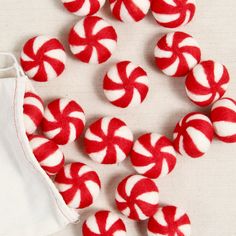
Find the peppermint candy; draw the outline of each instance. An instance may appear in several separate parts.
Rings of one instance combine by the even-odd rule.
[[[149,219],[148,226],[148,236],[173,236],[190,236],[191,234],[191,223],[189,218],[187,214],[181,209],[174,206],[164,206],[166,207],[159,208],[157,212],[154,216]]]
[[[159,197],[159,191],[155,183],[150,179],[140,175],[132,175],[125,178],[118,186],[116,193],[116,198],[115,196],[117,208],[126,216],[131,219],[136,220],[145,220],[154,215],[158,209]]]
[[[105,0],[62,0],[62,2],[65,8],[70,12],[78,16],[83,16],[92,15],[96,13],[102,8],[105,3]]]
[[[235,143],[236,141],[236,101],[230,98],[223,98],[214,103],[214,104],[211,110],[211,120],[213,124],[215,132],[219,140],[220,140],[227,143]]]
[[[151,8],[154,18],[156,19],[157,23],[164,27],[171,28],[175,28],[188,24],[192,19],[195,14],[196,8],[196,4],[195,0],[155,0],[153,1],[152,2]]]
[[[200,113],[190,113],[184,117],[177,125],[174,131],[174,144],[175,150],[184,156],[195,158],[199,158],[203,156],[208,150],[213,139],[214,133],[212,123],[208,117]]]
[[[65,68],[66,58],[65,50],[62,44],[56,38],[45,36],[39,36],[31,39],[25,44],[22,51],[20,61],[21,59],[21,64],[23,69],[29,78],[39,82],[43,82],[51,80],[56,78],[61,75]]]
[[[204,61],[197,65],[189,74],[186,79],[185,86],[187,95],[190,99],[193,102],[197,105],[202,106],[206,106],[210,105],[222,97],[225,93],[228,87],[229,81],[230,79],[229,74],[225,66],[219,63],[212,61]]]
[[[123,61],[118,63],[112,67],[110,69],[106,75],[103,82],[103,87],[105,95],[110,102],[114,105],[123,108],[136,106],[142,103],[146,97],[149,89],[147,73],[140,67],[135,65],[129,61]]]
[[[88,129],[85,134],[85,140],[84,144],[85,146],[85,152],[96,162],[103,164],[115,164],[123,161],[127,157],[131,150],[133,143],[133,135],[131,131],[124,122],[119,119],[111,117],[104,117],[94,122]]]
[[[112,236],[126,236],[126,227],[123,221],[115,214],[109,211],[98,211],[93,215],[88,218],[84,223],[82,227],[83,236],[105,236],[103,235]]]
[[[159,40],[156,46],[155,51],[155,58],[157,67],[165,74],[169,76],[176,77],[181,77],[186,76],[189,72],[191,70],[200,62],[201,56],[201,51],[199,46],[196,40],[191,36],[183,32],[172,32],[167,34]]]
[[[83,110],[80,105],[76,102],[72,100],[65,98],[60,98],[62,99],[57,99],[50,103],[48,105],[45,110],[44,117],[42,124],[42,128],[44,135],[55,142],[60,145],[64,145],[70,143],[74,141],[79,137],[82,132],[84,128],[85,122],[85,115]]]
[[[35,91],[26,91],[24,97],[23,112],[23,116],[25,128],[27,135],[34,133],[40,124],[43,118],[44,110],[43,101]]]
[[[62,196],[66,204],[70,207],[76,209],[80,209],[85,208],[93,204],[95,200],[98,196],[100,192],[101,186],[100,180],[96,172],[86,165],[82,163],[73,163],[65,166],[60,171],[57,175],[55,179],[55,184],[57,188]]]
[[[117,35],[115,29],[103,19],[99,17],[95,16],[88,16],[77,23],[72,29],[69,36],[69,40],[70,48],[75,57],[81,61],[87,63],[94,64],[98,64],[102,63],[106,61],[110,58],[116,47],[117,43]]]
[[[148,12],[150,8],[150,0],[141,0],[143,1],[131,0],[128,1],[124,0],[109,0],[110,2],[110,4],[111,10],[114,16],[119,20],[125,22],[137,22],[141,20],[145,17]]]
[[[59,148],[57,144],[41,135],[30,135],[29,137],[30,145],[32,149],[34,155],[42,168],[43,169],[45,170],[48,175],[54,175],[58,173],[63,166],[64,164],[64,155],[60,149]]]
[[[131,161],[133,166],[138,173],[147,177],[156,179],[162,176],[165,176],[171,172],[174,168],[176,164],[176,154],[172,143],[169,139],[164,136],[154,133],[148,133],[140,136],[134,144],[133,149],[131,153]]]

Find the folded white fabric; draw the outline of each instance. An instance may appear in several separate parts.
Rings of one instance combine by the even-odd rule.
[[[17,75],[15,78],[1,78],[0,81],[0,190],[0,236],[44,236],[52,234],[64,228],[67,224],[76,222],[79,218],[78,214],[67,206],[55,187],[51,180],[41,168],[34,156],[25,133],[23,118],[23,102],[26,83],[30,82],[20,69],[15,58],[12,54],[4,53],[0,53],[0,60],[2,55],[11,57],[14,63],[13,66],[6,68],[1,68],[0,72],[12,69],[16,69]]]

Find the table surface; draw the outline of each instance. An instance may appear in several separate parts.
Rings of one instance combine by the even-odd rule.
[[[201,109],[191,103],[186,97],[184,87],[184,79],[169,79],[156,69],[153,60],[153,49],[158,38],[169,30],[157,25],[150,13],[142,22],[135,24],[123,24],[113,19],[110,13],[108,3],[98,15],[102,16],[115,26],[119,36],[118,47],[112,58],[108,62],[101,65],[87,65],[75,60],[69,52],[66,38],[70,28],[80,19],[68,13],[63,9],[60,0],[21,1],[17,0],[0,0],[0,51],[11,51],[18,55],[25,41],[29,38],[39,34],[56,36],[63,42],[68,53],[68,61],[66,70],[60,79],[46,83],[34,83],[35,87],[46,102],[58,97],[69,97],[77,100],[85,110],[88,124],[97,118],[103,116],[115,116],[124,120],[132,130],[136,138],[144,132],[157,132],[172,137],[172,132],[178,120],[188,112],[201,111],[208,113],[209,109]],[[236,236],[236,205],[235,201],[236,197],[236,144],[223,144],[215,139],[210,150],[204,158],[193,160],[178,156],[178,165],[172,174],[157,181],[160,189],[161,203],[177,205],[187,210],[192,222],[192,236]],[[231,75],[231,83],[226,95],[236,98],[236,29],[235,25],[236,19],[236,0],[199,0],[195,19],[187,26],[180,29],[194,36],[200,43],[203,54],[203,59],[213,59],[227,65]],[[150,91],[147,99],[141,106],[131,109],[120,109],[110,105],[104,97],[102,89],[102,78],[110,66],[116,62],[125,59],[131,60],[142,66],[148,71],[150,82]],[[117,166],[102,166],[94,163],[84,154],[81,138],[78,143],[71,144],[63,148],[68,162],[73,161],[81,161],[93,167],[100,175],[103,185],[102,193],[94,206],[81,212],[81,222],[89,215],[99,209],[108,209],[116,211],[114,204],[114,192],[117,184],[124,177],[134,172],[128,160]],[[125,219],[129,236],[146,236],[145,223],[137,223]],[[81,236],[81,224],[69,226],[63,231],[53,236]]]

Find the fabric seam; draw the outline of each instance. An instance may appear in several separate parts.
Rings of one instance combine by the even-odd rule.
[[[18,128],[19,128],[17,124],[21,125],[17,117],[17,109],[16,102],[18,83],[16,79],[15,80],[15,84],[14,97],[13,104],[14,120],[14,124],[16,131],[17,138],[19,142],[25,158],[28,164],[40,174],[40,177],[43,182],[47,182],[46,180],[38,170],[32,162],[28,159],[27,154],[27,153],[23,144],[23,140],[21,140],[21,139]],[[67,216],[61,208],[57,198],[56,197],[53,192],[51,188],[52,187],[46,186],[49,190],[52,197],[56,202],[57,207],[65,219],[69,221],[71,224],[71,219]],[[64,223],[66,226],[68,222],[64,222]]]

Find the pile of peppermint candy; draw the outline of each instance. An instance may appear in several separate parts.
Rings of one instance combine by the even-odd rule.
[[[213,140],[214,134],[220,140],[227,143],[236,143],[236,101],[231,98],[223,97],[227,89],[230,78],[226,66],[212,60],[201,61],[201,50],[196,40],[191,36],[183,32],[175,31],[165,35],[159,39],[154,50],[154,56],[157,68],[166,75],[174,78],[181,77],[186,77],[185,82],[186,93],[191,101],[201,107],[212,106],[209,117],[202,113],[197,112],[189,113],[179,121],[173,133],[173,141],[162,135],[155,133],[148,133],[141,135],[135,142],[131,131],[125,122],[115,117],[102,117],[89,125],[84,137],[84,151],[91,159],[99,164],[108,165],[118,164],[129,157],[132,164],[137,173],[126,177],[120,182],[114,195],[117,209],[127,217],[136,221],[148,220],[147,231],[149,236],[160,235],[176,235],[187,236],[191,234],[190,220],[186,212],[175,206],[159,206],[159,190],[154,180],[167,175],[174,170],[177,159],[177,153],[190,158],[201,158],[206,154]],[[84,129],[86,121],[83,109],[76,101],[65,98],[59,98],[49,103],[45,108],[42,100],[32,87],[27,87],[25,94],[24,109],[24,115],[26,131],[34,154],[39,163],[49,176],[54,176],[55,184],[68,206],[75,209],[83,209],[92,205],[100,193],[102,185],[97,173],[84,163],[75,163],[65,164],[65,157],[59,146],[76,141],[81,135]],[[75,24],[71,29],[68,42],[72,53],[79,61],[92,64],[99,64],[107,61],[112,55],[117,45],[118,36],[114,27],[100,17],[94,16],[105,3],[105,0],[62,0],[66,9],[75,15],[84,17]],[[142,20],[151,8],[152,13],[157,23],[166,28],[176,28],[190,22],[195,14],[196,7],[195,0],[110,0],[111,13],[120,21],[129,23]],[[130,61],[120,61],[109,69],[105,74],[103,84],[104,93],[108,101],[115,106],[122,108],[138,106],[147,98],[149,87],[147,72],[141,67]],[[28,77],[39,82],[45,82],[59,77],[65,69],[66,57],[65,49],[58,39],[46,36],[38,36],[29,40],[24,46],[21,56],[21,64]],[[84,236],[106,235],[113,236],[124,236],[128,233],[124,222],[118,215],[110,211],[105,210],[97,212],[86,220],[83,224],[82,231]]]

